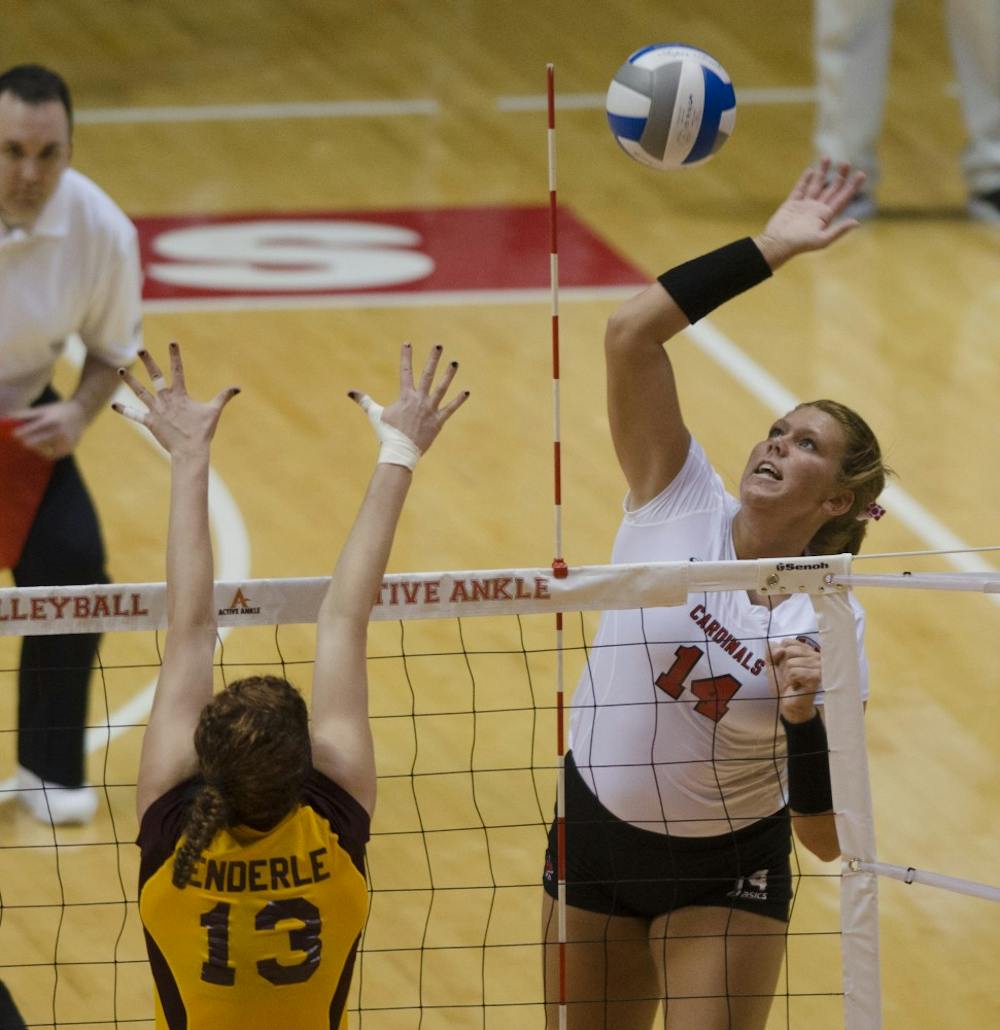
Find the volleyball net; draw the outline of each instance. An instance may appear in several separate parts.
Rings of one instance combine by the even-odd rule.
[[[541,969],[541,879],[547,833],[562,775],[562,680],[572,686],[590,658],[597,611],[683,605],[690,595],[748,589],[773,598],[803,592],[812,595],[820,638],[834,803],[843,858],[840,868],[821,865],[795,850],[795,897],[785,945],[785,963],[768,1027],[873,1029],[880,1026],[878,877],[886,876],[1000,901],[1000,889],[929,871],[881,862],[876,849],[854,623],[847,591],[858,586],[1000,593],[1000,574],[858,575],[848,555],[837,557],[607,566],[460,571],[386,576],[373,610],[369,638],[370,703],[379,778],[379,801],[367,857],[371,904],[352,987],[351,1024],[373,1030],[419,1027],[540,1028],[545,1024]],[[153,991],[137,909],[134,786],[142,733],[159,665],[166,601],[164,584],[119,584],[108,586],[0,590],[1,768],[13,770],[16,750],[17,638],[28,634],[104,633],[92,679],[88,769],[102,799],[98,817],[86,827],[43,826],[13,803],[14,781],[0,783],[0,972],[33,1026],[150,1026]],[[220,685],[251,673],[274,672],[305,688],[310,678],[317,615],[326,578],[216,583],[215,598],[220,628],[216,675]],[[551,614],[564,618],[555,646]]]

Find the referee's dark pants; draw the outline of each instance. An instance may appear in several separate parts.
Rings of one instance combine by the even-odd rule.
[[[100,638],[97,634],[24,636],[22,643],[19,679],[19,718],[18,763],[42,778],[64,786],[79,787],[84,781],[84,740],[89,681]],[[55,462],[51,477],[13,574],[18,587],[95,584],[110,582],[105,569],[105,551],[96,511],[72,455]],[[36,403],[58,399],[48,389]]]

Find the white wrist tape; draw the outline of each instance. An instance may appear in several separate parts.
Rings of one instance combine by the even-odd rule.
[[[382,421],[383,406],[375,402],[367,394],[362,394],[359,399],[359,404],[367,415],[380,441],[380,448],[377,462],[401,465],[413,470],[422,453],[416,445],[405,433]]]

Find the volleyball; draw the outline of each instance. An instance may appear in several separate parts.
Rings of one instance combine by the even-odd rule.
[[[707,53],[695,47],[674,43],[662,43],[644,47],[632,53],[615,74],[608,89],[606,107],[608,122],[616,141],[630,157],[653,168],[667,170],[694,166],[705,162],[719,150],[732,133],[736,111],[735,93],[729,76],[721,64]]]

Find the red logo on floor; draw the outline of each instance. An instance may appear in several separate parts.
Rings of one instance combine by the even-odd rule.
[[[297,296],[366,293],[536,289],[548,287],[550,262],[549,208],[541,207],[488,207],[393,211],[136,218],[145,275],[145,299],[239,296]],[[560,286],[567,287],[638,285],[649,279],[611,248],[565,207],[558,219]]]

